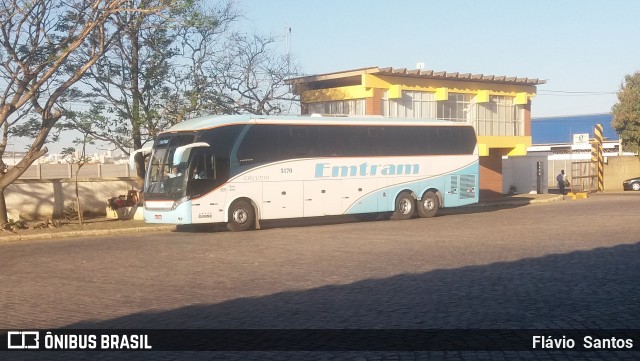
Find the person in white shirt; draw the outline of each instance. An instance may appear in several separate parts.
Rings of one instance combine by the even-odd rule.
[[[172,172],[168,174],[168,176],[169,178],[173,178],[178,177],[182,175],[179,170],[177,166],[175,166],[172,168]]]
[[[561,171],[557,176],[556,178],[558,186],[559,189],[561,194],[564,195],[566,183],[565,172],[566,171],[562,170]]]

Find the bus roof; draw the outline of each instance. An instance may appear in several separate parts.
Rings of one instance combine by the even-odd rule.
[[[244,114],[242,115],[212,115],[189,119],[170,127],[166,132],[171,132],[190,131],[208,129],[226,125],[243,124],[288,124],[311,125],[397,125],[452,125],[461,126],[468,125],[468,123],[447,121],[446,120],[413,118],[390,118],[379,116],[328,116],[314,115],[282,116],[284,115],[275,116]]]

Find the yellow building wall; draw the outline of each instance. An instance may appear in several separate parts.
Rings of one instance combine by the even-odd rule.
[[[478,151],[480,156],[489,156],[489,149],[501,149],[501,155],[511,156],[527,155],[527,147],[531,147],[532,141],[531,136],[477,136],[478,144]]]
[[[509,96],[516,97],[521,93],[525,93],[527,98],[535,97],[535,86],[523,85],[499,84],[493,83],[455,80],[428,79],[413,77],[362,74],[362,86],[369,88],[379,88],[388,89],[392,86],[400,86],[402,90],[435,92],[440,88],[447,88],[450,93],[482,94],[482,96],[493,95]]]
[[[356,85],[354,86],[349,86],[334,88],[312,90],[304,91],[301,96],[301,101],[307,103],[341,100],[345,100],[369,98],[373,96],[373,89],[365,87],[361,85]]]
[[[476,96],[478,102],[489,102],[489,95],[508,96],[514,97],[514,104],[527,104],[528,100],[535,96],[535,89],[530,86],[498,85],[488,83],[457,81],[445,81],[434,79],[421,79],[398,77],[386,79],[369,74],[362,74],[362,85],[349,86],[303,91],[301,95],[301,101],[305,103],[368,98],[373,97],[373,88],[386,89],[388,99],[396,99],[402,97],[402,90],[409,91],[420,91],[436,93],[437,100],[447,100],[449,93],[471,94]],[[487,89],[488,85],[492,88]]]

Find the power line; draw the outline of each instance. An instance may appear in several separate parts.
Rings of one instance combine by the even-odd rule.
[[[610,95],[614,95],[618,93],[617,91],[600,92],[582,91],[575,91],[553,90],[539,90],[537,95],[558,96],[587,96]]]

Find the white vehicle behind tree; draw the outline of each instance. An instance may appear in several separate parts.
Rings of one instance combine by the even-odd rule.
[[[183,225],[226,222],[230,230],[241,231],[258,228],[261,220],[352,214],[366,214],[392,212],[392,219],[408,219],[414,216],[434,217],[440,208],[472,204],[478,201],[478,160],[476,136],[473,128],[468,124],[435,120],[382,118],[378,117],[342,117],[234,115],[230,116],[208,116],[185,121],[160,134],[155,141],[147,168],[144,189],[144,217],[147,222]]]

